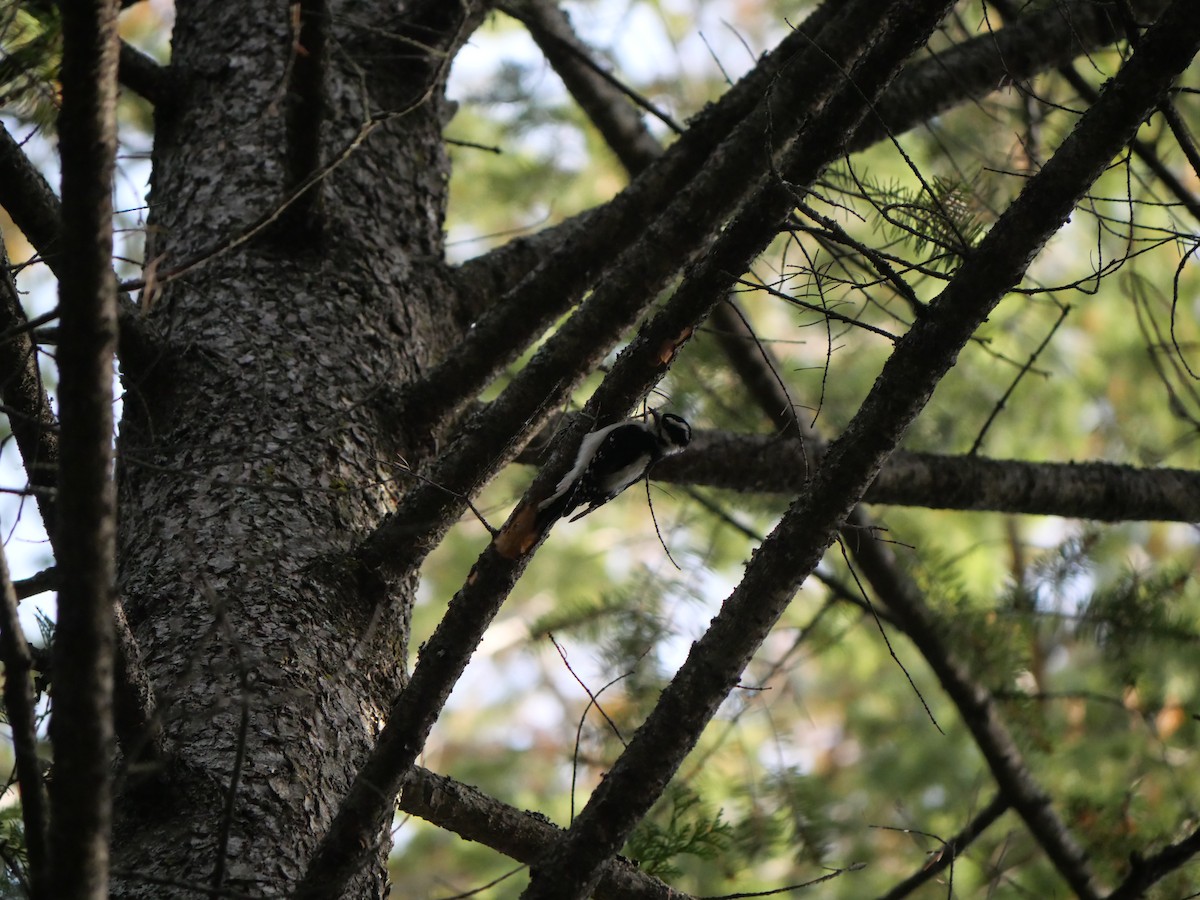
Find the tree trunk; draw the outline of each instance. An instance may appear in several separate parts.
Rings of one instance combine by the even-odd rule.
[[[418,452],[378,426],[380,388],[405,384],[452,347],[460,330],[441,259],[448,165],[442,147],[444,65],[396,39],[443,13],[382,3],[293,8],[307,30],[294,33],[287,8],[204,2],[179,5],[171,63],[181,86],[168,108],[158,108],[148,254],[164,283],[147,316],[168,337],[165,349],[145,371],[127,372],[120,442],[119,588],[158,695],[170,771],[130,771],[119,786],[114,839],[115,896],[163,896],[162,880],[276,895],[294,882],[368,749],[390,701],[403,682],[413,581],[385,585],[329,560],[339,559],[393,506],[405,476],[397,464]],[[350,895],[373,898],[383,892],[388,822],[378,831],[378,865],[362,875]],[[317,166],[343,160],[298,201],[240,244]],[[324,91],[305,95],[304,68],[323,71]],[[433,22],[453,45],[467,30],[462,21]],[[205,264],[171,279],[172,270],[203,256]],[[305,160],[305,139],[319,150]]]

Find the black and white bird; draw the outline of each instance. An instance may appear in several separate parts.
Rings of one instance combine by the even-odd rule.
[[[601,428],[586,435],[581,442],[573,467],[558,484],[555,493],[538,505],[542,515],[553,520],[567,515],[579,506],[587,504],[587,508],[570,519],[574,521],[592,512],[644,477],[650,468],[662,458],[682,451],[691,440],[691,428],[683,418],[670,413],[660,414],[650,409],[650,419],[630,419]]]

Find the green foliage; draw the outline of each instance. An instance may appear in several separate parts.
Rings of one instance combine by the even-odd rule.
[[[734,832],[731,826],[722,820],[722,811],[711,812],[698,794],[685,786],[671,786],[649,816],[642,821],[631,836],[626,846],[625,853],[637,861],[644,871],[666,879],[682,872],[675,861],[681,854],[712,860],[730,847]]]
[[[1189,676],[1181,683],[1172,671],[1176,665],[1192,659],[1200,642],[1200,604],[1194,574],[1171,565],[1152,572],[1127,571],[1110,584],[1100,587],[1090,598],[1083,612],[1080,629],[1093,638],[1119,678],[1132,686],[1152,682],[1159,697],[1169,688],[1195,690],[1196,681]]]
[[[797,863],[822,864],[835,836],[829,816],[831,804],[837,800],[822,779],[806,774],[793,767],[771,773],[764,787],[764,797],[773,800],[777,810],[775,820],[781,825],[781,832],[776,838],[770,827],[764,829],[759,841],[752,845],[756,853],[764,855],[778,853],[785,847],[791,848]],[[738,823],[738,835],[745,835],[748,825],[758,822],[752,816]]]
[[[864,201],[872,206],[876,214],[871,219],[874,229],[885,232],[895,241],[910,245],[914,253],[931,255],[930,263],[940,270],[948,271],[960,263],[963,257],[983,236],[992,219],[977,186],[958,179],[938,175],[913,187],[896,180],[880,181],[868,176],[851,175],[852,169],[833,170],[830,181],[843,191],[859,190]]]

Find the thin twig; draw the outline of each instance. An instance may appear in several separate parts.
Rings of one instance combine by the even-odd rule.
[[[981,427],[971,447],[966,456],[975,456],[981,448],[988,431],[1003,409],[1022,379],[1032,368],[1064,321],[1071,309],[1070,304],[1061,304],[1060,314],[1043,339],[1030,355],[1010,383],[1003,394],[994,405],[988,417]]]
[[[985,807],[972,817],[971,821],[958,833],[942,843],[942,847],[924,865],[880,896],[877,900],[901,900],[951,866],[967,847],[1011,807],[1001,792],[995,796]]]

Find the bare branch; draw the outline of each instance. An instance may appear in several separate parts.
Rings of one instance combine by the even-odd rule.
[[[899,900],[910,895],[913,891],[953,865],[960,853],[1011,807],[1003,795],[997,795],[957,834],[944,842],[942,846],[925,865],[880,896],[877,900]]]
[[[1160,880],[1186,863],[1200,851],[1200,829],[1195,829],[1188,836],[1176,843],[1172,844],[1153,854],[1145,857],[1135,854],[1131,860],[1131,872],[1124,880],[1105,900],[1134,900],[1145,895],[1147,889]]]
[[[20,145],[0,121],[0,207],[4,208],[53,272],[60,277],[63,262],[60,229],[62,218],[58,199],[51,187],[28,159]]]
[[[629,172],[638,172],[661,154],[661,146],[645,127],[640,114],[631,104],[628,89],[617,85],[591,58],[591,54],[575,34],[565,11],[549,0],[510,0],[501,7],[524,24],[547,59]],[[683,131],[662,114],[658,114],[678,132]]]
[[[5,209],[57,278],[61,279],[68,268],[62,233],[63,212],[58,198],[41,174],[32,164],[18,143],[0,121],[0,206]],[[119,349],[125,375],[136,377],[163,357],[163,340],[156,330],[138,311],[123,294],[119,299],[120,343]]]
[[[62,109],[59,120],[63,207],[61,249],[69,264],[59,273],[61,322],[59,348],[61,425],[57,562],[61,576],[54,648],[55,694],[50,734],[55,754],[51,832],[53,896],[65,900],[90,900],[107,897],[112,788],[113,605],[115,594],[115,493],[111,478],[113,429],[112,384],[117,336],[117,290],[112,268],[112,185],[116,148],[117,3],[113,0],[63,5]]]
[[[398,805],[400,809],[457,834],[466,840],[478,842],[520,862],[532,863],[563,833],[562,829],[543,817],[514,808],[485,794],[473,787],[413,765],[405,778]],[[598,900],[640,900],[689,900],[690,895],[675,890],[660,880],[640,871],[635,864],[618,857],[605,866],[595,893]]]
[[[1085,2],[1054,3],[1003,28],[981,35],[911,66],[882,99],[873,118],[867,121],[849,142],[850,150],[860,150],[892,135],[898,135],[966,101],[982,98],[1004,85],[1022,81],[1122,38],[1116,13],[1119,2]],[[1140,14],[1152,20],[1166,5],[1165,0],[1143,0],[1132,4]]]
[[[120,45],[119,56],[118,77],[121,85],[131,90],[151,103],[161,113],[165,113],[173,101],[178,88],[169,68],[162,66],[149,56],[122,40]]]
[[[1185,122],[1168,98],[1160,105],[1160,111],[1177,143],[1188,161],[1194,176],[1200,177],[1200,152],[1197,148],[1194,140]]]
[[[1167,189],[1190,214],[1196,222],[1200,224],[1200,199],[1187,189],[1174,173],[1166,166],[1153,146],[1137,137],[1129,144],[1134,152]],[[1078,95],[1089,105],[1094,103],[1098,94],[1076,70],[1074,66],[1068,63],[1058,67],[1057,71]],[[1012,0],[988,0],[1006,19],[1016,22],[1020,16]]]
[[[32,487],[48,489],[56,487],[59,446],[56,418],[41,380],[37,362],[37,352],[10,270],[6,250],[0,245],[0,268],[4,269],[0,282],[0,334],[11,334],[8,340],[0,344],[0,400],[8,409],[8,420]],[[52,490],[42,490],[34,493],[45,528],[52,533],[57,519]]]
[[[864,499],[867,503],[930,508],[1057,516],[1104,521],[1200,521],[1200,472],[1180,469],[1150,469],[1102,462],[1046,463],[896,451],[885,464]],[[653,478],[665,482],[700,485],[742,492],[794,495],[804,491],[818,449],[811,443],[767,437],[696,431],[691,445],[683,454],[665,460],[655,468]]]
[[[57,571],[53,567],[43,570],[30,577],[13,582],[18,600],[26,599],[35,595],[57,589]]]

